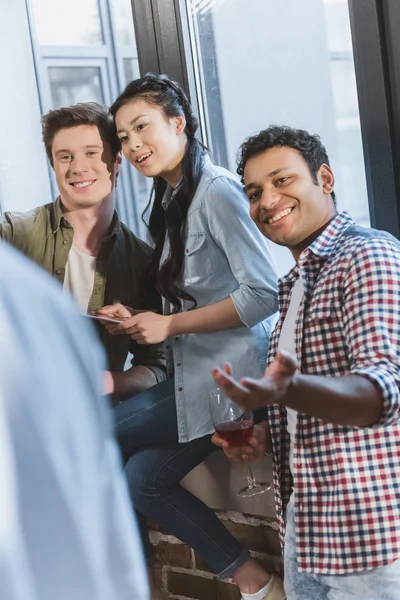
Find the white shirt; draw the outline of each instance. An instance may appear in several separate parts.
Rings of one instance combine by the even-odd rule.
[[[60,292],[48,276],[13,250],[0,243],[0,254],[0,446],[1,508],[0,515],[0,597],[8,600],[149,600],[149,595],[142,551],[120,464],[116,444],[111,434],[110,413],[101,392],[101,372],[104,367],[104,359],[90,323],[76,315],[69,298]]]
[[[297,314],[304,294],[304,289],[301,274],[293,286],[289,306],[282,327],[278,345],[278,350],[285,350],[296,356],[295,339],[295,330]],[[290,447],[289,460],[290,468],[293,474],[293,453],[297,422],[297,411],[287,407],[287,430],[290,436]]]
[[[96,267],[96,258],[84,252],[72,245],[69,254],[65,269],[65,274],[63,287],[74,295],[83,313],[87,312],[90,299],[92,295],[94,283]]]

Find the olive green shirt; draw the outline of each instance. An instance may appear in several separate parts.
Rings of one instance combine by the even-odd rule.
[[[97,258],[93,291],[89,303],[89,311],[95,311],[103,306],[118,302],[139,310],[161,310],[161,301],[154,287],[146,281],[151,248],[136,236],[122,223],[115,211],[109,235],[104,240]],[[63,216],[60,198],[53,202],[24,213],[15,213],[7,212],[0,216],[0,238],[11,244],[54,276],[63,285],[65,270],[74,235],[73,227]],[[153,371],[158,382],[165,378],[165,364],[163,344],[147,345],[139,345],[127,335],[111,336],[100,323],[94,322],[108,357],[108,368],[112,371],[123,371],[129,351],[133,354],[132,365],[144,365]]]

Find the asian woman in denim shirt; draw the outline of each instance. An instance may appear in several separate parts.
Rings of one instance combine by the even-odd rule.
[[[144,516],[151,518],[195,550],[221,578],[233,577],[246,600],[264,598],[271,587],[270,576],[229,533],[210,509],[180,485],[181,479],[213,451],[210,439],[213,427],[209,411],[208,394],[215,386],[211,374],[212,367],[225,361],[228,355],[235,376],[259,377],[264,373],[270,328],[267,319],[277,311],[277,280],[267,243],[250,218],[246,198],[239,183],[228,171],[212,164],[203,145],[195,136],[198,124],[182,88],[167,77],[150,74],[130,83],[111,108],[124,155],[138,171],[154,181],[154,195],[149,221],[149,231],[154,243],[154,254],[149,276],[157,281],[157,288],[163,299],[163,316],[150,311],[135,315],[133,308],[115,305],[102,309],[99,314],[126,319],[118,326],[106,325],[112,334],[128,334],[140,344],[165,342],[170,379],[119,404],[115,409],[118,439],[127,462],[125,468],[133,504],[137,510],[147,559],[152,560]],[[284,599],[283,590],[278,592],[269,598]],[[154,589],[153,598],[162,597]]]

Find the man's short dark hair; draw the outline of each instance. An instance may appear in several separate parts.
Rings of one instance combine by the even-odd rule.
[[[329,159],[325,148],[321,141],[320,136],[316,134],[313,135],[302,129],[295,129],[288,126],[281,126],[273,125],[266,129],[251,137],[247,138],[239,148],[237,172],[240,176],[243,183],[244,170],[247,161],[254,156],[258,155],[274,147],[288,147],[298,151],[306,162],[308,166],[313,179],[316,184],[318,183],[317,177],[317,173],[321,165],[325,164],[329,166]],[[336,202],[334,190],[331,194],[333,201]]]
[[[103,142],[109,142],[114,160],[120,151],[121,147],[119,139],[116,133],[114,124],[107,107],[95,102],[87,102],[65,107],[55,110],[50,110],[47,114],[42,117],[42,135],[47,155],[52,166],[53,166],[52,148],[54,137],[61,129],[74,127],[84,125],[91,125],[97,127]]]

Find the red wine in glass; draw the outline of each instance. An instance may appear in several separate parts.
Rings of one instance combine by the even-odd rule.
[[[222,439],[228,442],[233,446],[242,446],[246,445],[253,432],[254,424],[252,420],[240,420],[238,421],[229,421],[215,425],[215,429],[216,431]]]
[[[253,433],[254,423],[252,411],[244,411],[218,388],[209,394],[211,416],[216,431],[222,439],[226,441],[232,446],[245,446]],[[247,486],[239,490],[238,495],[244,498],[262,494],[271,488],[271,484],[267,482],[261,483],[257,482],[255,478],[248,462],[246,462],[247,472]]]

